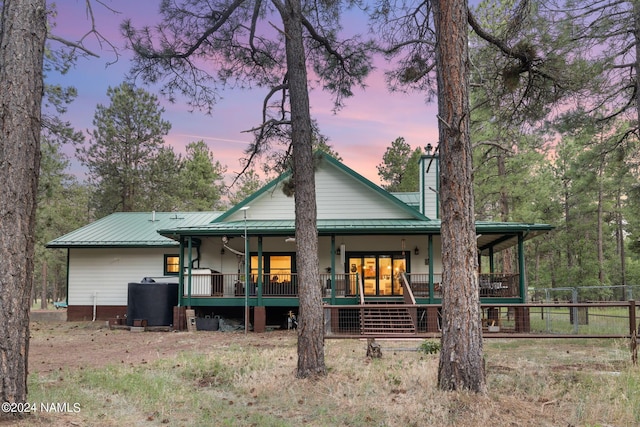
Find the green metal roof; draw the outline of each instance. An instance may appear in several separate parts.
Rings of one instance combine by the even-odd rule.
[[[440,234],[441,220],[393,219],[368,219],[364,220],[340,219],[331,220],[317,220],[318,235],[340,234],[344,235],[383,234]],[[553,229],[553,227],[547,224],[505,223],[479,222],[475,223],[478,236],[478,245],[480,249],[492,247],[502,249],[517,243],[517,234],[522,233],[525,240],[529,239]],[[181,235],[186,236],[243,235],[245,228],[245,221],[232,221],[227,222],[157,230],[167,237],[177,238]],[[247,220],[246,225],[247,233],[254,235],[295,235],[295,220]]]
[[[418,210],[420,206],[420,192],[392,192],[391,194],[402,201],[404,203]]]
[[[318,235],[341,234],[393,234],[404,233],[411,234],[438,233],[440,229],[440,221],[409,219],[365,219],[361,220],[345,219],[317,220]],[[245,221],[230,221],[219,223],[215,222],[210,224],[190,227],[182,227],[158,230],[162,235],[174,237],[181,235],[226,235],[243,234],[245,229]],[[286,235],[295,233],[295,220],[247,220],[246,224],[247,232],[251,234],[270,235]]]
[[[121,212],[112,214],[49,242],[46,247],[53,248],[92,247],[169,247],[178,246],[177,242],[158,233],[159,229],[205,225],[209,223],[222,213],[219,212]]]

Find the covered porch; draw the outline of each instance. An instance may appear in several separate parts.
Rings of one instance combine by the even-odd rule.
[[[209,308],[215,313],[216,307],[245,308],[253,313],[252,325],[266,325],[265,314],[270,307],[296,309],[299,305],[299,280],[296,268],[296,252],[293,223],[287,226],[271,221],[247,222],[245,239],[245,223],[243,221],[182,230],[161,231],[165,235],[170,235],[181,242],[177,264],[184,267],[178,271],[179,281],[179,306]],[[403,221],[403,228],[394,230],[388,221],[385,235],[370,226],[361,229],[351,226],[348,234],[343,230],[338,234],[334,221],[331,228],[319,220],[318,230],[320,267],[318,278],[324,303],[333,306],[379,303],[404,304],[408,289],[415,299],[415,304],[440,304],[442,295],[442,266],[439,221],[418,221],[410,227]],[[478,274],[478,292],[483,303],[521,303],[526,301],[526,282],[524,272],[524,241],[549,229],[541,225],[539,230],[532,230],[530,225],[510,224],[511,229],[498,232],[478,224],[478,253],[482,258],[482,269]],[[507,273],[497,271],[493,257],[503,249],[515,247],[518,270]]]

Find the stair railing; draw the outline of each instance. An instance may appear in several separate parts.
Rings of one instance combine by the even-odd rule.
[[[413,292],[405,272],[401,272],[401,282],[403,289],[403,295],[404,303],[406,304],[410,304],[414,305],[416,304],[416,300],[413,294]]]

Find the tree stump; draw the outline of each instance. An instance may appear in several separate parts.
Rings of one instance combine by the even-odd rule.
[[[377,343],[374,338],[368,338],[367,343],[368,343],[367,348],[366,356],[372,358],[381,358],[382,356],[382,352],[380,344]]]

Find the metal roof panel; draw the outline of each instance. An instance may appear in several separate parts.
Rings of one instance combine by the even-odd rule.
[[[49,242],[46,247],[55,248],[82,247],[107,247],[154,246],[158,247],[165,246],[176,246],[177,242],[158,233],[159,229],[190,226],[206,224],[222,214],[218,212],[119,212],[100,219]]]

